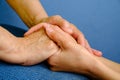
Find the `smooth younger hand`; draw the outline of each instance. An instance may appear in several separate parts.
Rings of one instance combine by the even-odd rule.
[[[54,71],[62,71],[77,72],[79,71],[79,73],[86,74],[88,73],[96,62],[97,61],[95,57],[93,56],[95,55],[90,54],[86,49],[76,42],[76,40],[68,34],[63,31],[58,27],[56,25],[56,27],[52,25],[49,24],[49,26],[44,26],[45,29],[47,34],[50,38],[51,39],[59,46],[59,51],[55,54],[51,56],[48,60],[48,62],[51,66],[50,68]]]

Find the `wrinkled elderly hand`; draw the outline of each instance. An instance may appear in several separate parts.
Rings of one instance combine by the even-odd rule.
[[[1,27],[0,28],[0,55],[0,60],[5,61],[11,63],[19,64],[24,65],[33,65],[41,62],[45,60],[52,55],[57,52],[58,48],[54,43],[54,42],[49,39],[44,32],[44,30],[42,29],[38,31],[33,33],[30,35],[23,38],[18,38],[9,33],[9,32]],[[45,26],[43,25],[37,24],[39,25],[35,25],[38,26]]]
[[[83,32],[81,32],[72,24],[67,21],[61,17],[57,15],[58,16],[54,16],[46,18],[40,21],[40,23],[43,22],[45,22],[50,24],[59,26],[62,30],[68,33],[75,38],[77,42],[87,49],[90,53],[95,55],[98,56],[102,56],[102,52],[99,51],[91,48],[88,42],[85,38],[83,34],[81,33]],[[25,32],[25,36],[26,36],[40,29],[40,27],[38,26],[34,27],[32,27],[26,34]]]

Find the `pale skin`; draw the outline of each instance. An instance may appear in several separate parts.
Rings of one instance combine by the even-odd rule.
[[[19,64],[26,65],[33,65],[41,62],[46,59],[53,54],[56,49],[57,52],[57,46],[49,39],[44,31],[44,29],[40,29],[40,30],[28,36],[22,38],[18,38],[14,36],[7,31],[1,27],[0,30],[1,30],[1,37],[3,37],[3,38],[1,41],[2,45],[0,45],[1,47],[1,55],[0,53],[1,58],[0,59],[7,62]],[[48,16],[39,1],[40,0],[6,0],[11,7],[13,8],[23,21],[29,28],[33,27],[33,25],[38,24],[40,20]],[[10,39],[8,40],[12,42],[10,43],[8,43],[7,42],[8,38]],[[6,37],[5,35],[3,36],[2,34],[4,33],[6,33]],[[3,45],[6,44],[6,42],[8,46]],[[2,43],[2,41],[3,39],[4,43]],[[12,43],[14,45],[9,45]],[[11,46],[13,46],[12,50],[11,47]],[[52,53],[52,49],[54,50]],[[6,48],[3,48],[4,47]],[[5,52],[7,53],[4,53]],[[32,57],[33,56],[35,57]]]
[[[1,27],[0,28],[0,38],[1,36],[0,43],[1,41],[0,50],[0,60],[6,61],[6,62],[18,64],[25,65],[32,65],[37,64],[45,60],[56,52],[58,51],[58,47],[54,44],[52,40],[49,39],[44,30],[45,29],[40,29],[40,30],[35,32],[30,35],[24,36],[26,37],[19,38],[14,36],[10,33]],[[7,1],[18,14],[24,22],[24,23],[30,27],[43,21],[43,18],[48,17],[46,13],[43,8],[39,2],[39,0],[7,0]],[[60,22],[55,21],[58,17],[54,16],[56,17],[50,17],[48,22],[47,20],[47,23],[50,23],[56,25],[58,24],[59,26],[61,23],[61,27],[63,24]],[[99,51],[97,51],[93,53],[100,54]],[[84,39],[80,41],[84,41],[86,39]],[[31,7],[31,5],[33,6],[35,7]],[[4,32],[4,36],[2,35]],[[89,49],[91,50],[90,46]],[[67,26],[63,26],[65,27]],[[65,29],[67,28],[63,28]],[[8,41],[9,39],[9,43]],[[52,21],[54,22],[51,22]]]
[[[50,56],[57,52],[58,48],[49,38],[44,36],[45,35],[47,34],[42,33],[39,31],[36,32],[28,36],[21,38],[23,37],[19,38],[21,37],[16,37],[3,28],[1,26],[0,28],[0,60],[5,61],[11,63],[25,65],[32,65],[37,64],[45,60]],[[44,46],[41,46],[42,45]]]
[[[118,80],[120,79],[119,75],[120,77],[120,64],[113,62],[107,59],[101,57],[97,57],[92,54],[90,54],[90,52],[85,48],[78,43],[78,41],[76,41],[74,37],[70,36],[70,35],[59,28],[59,27],[48,24],[48,25],[43,26],[45,29],[47,34],[50,38],[51,39],[59,46],[59,51],[55,54],[51,56],[48,60],[48,62],[51,66],[51,70],[56,71],[63,71],[74,72],[82,74],[85,74],[91,77],[96,79],[107,80]],[[78,34],[79,36],[79,33]],[[65,36],[62,36],[63,35]]]
[[[1,32],[1,41],[0,49],[1,47],[0,59],[8,62],[20,64],[25,65],[31,65],[36,64],[48,58],[49,56],[49,62],[54,64],[55,59],[51,57],[50,56],[57,52],[55,51],[59,51],[58,47],[47,37],[43,29],[39,30],[32,34],[27,36],[24,38],[17,38],[2,28],[0,28],[1,31],[2,32],[5,33],[5,34],[4,37]],[[37,3],[39,3],[38,0],[33,0],[26,2],[28,1],[26,0],[11,0],[11,2],[8,1],[10,0],[7,0],[10,5],[12,6],[22,19],[25,23],[26,24],[30,27],[32,27],[34,25],[39,23],[42,18],[48,17],[44,11],[43,8],[38,8],[42,10],[43,10],[43,14],[45,14],[46,15],[42,15],[41,10],[40,12],[34,8],[34,9],[31,8],[31,4],[33,6],[40,7],[40,4]],[[114,70],[113,65],[115,64],[117,66],[116,71],[119,67],[118,64],[114,63],[111,66],[111,63],[110,63],[106,65],[110,65],[111,69],[107,68],[104,66],[102,65],[105,64],[112,61],[109,61],[102,59],[98,66],[103,66],[103,67],[104,68],[111,73],[114,73],[116,78],[118,77],[116,72],[113,71]],[[21,11],[20,7],[24,7],[25,10],[23,11],[27,11],[25,13],[22,11]],[[55,48],[51,47],[47,48],[48,45],[52,44]],[[49,51],[45,52],[43,51],[48,50],[52,51],[53,48],[53,52],[46,53]],[[31,56],[34,56],[35,57],[39,55],[39,57],[34,59],[32,59],[33,57]],[[95,71],[99,77],[100,74],[96,72],[97,70],[96,70],[92,72],[94,73]],[[56,71],[58,70],[54,68],[56,67],[52,67],[52,70],[56,70]],[[8,44],[7,41],[5,41],[9,39],[10,41]],[[33,51],[33,53],[30,51],[32,47]],[[15,45],[11,47],[11,46],[9,48],[9,44],[10,45]],[[83,70],[84,73],[86,73],[88,72]],[[14,4],[11,3],[14,2],[16,1],[16,3]],[[85,44],[81,46],[83,46],[87,43],[81,43],[83,44]],[[91,68],[87,70],[91,70],[89,71],[93,70]],[[41,46],[45,45],[45,47],[44,48]],[[104,70],[100,69],[101,72],[104,72],[102,71]],[[26,7],[27,2],[29,4]],[[42,51],[42,52],[39,50],[37,49],[41,49]],[[98,67],[94,67],[98,69],[100,68]],[[56,42],[58,42],[54,40],[54,39],[52,40]],[[45,57],[40,57],[43,55]],[[36,2],[31,2],[31,1],[35,1]],[[6,38],[5,36],[5,35],[8,36]],[[50,43],[51,44],[46,44],[46,43]],[[88,51],[86,52],[86,51],[84,52],[89,53]],[[36,55],[32,54],[35,53],[36,53]],[[35,47],[37,44],[37,48]],[[42,16],[38,15],[41,14]],[[107,78],[109,75],[108,73]],[[97,61],[94,59],[93,59],[93,60]],[[35,38],[33,37],[36,36]],[[52,39],[50,36],[49,37]],[[89,48],[91,49],[90,46]],[[9,53],[9,58],[8,56]],[[93,54],[88,54],[91,55]],[[94,57],[90,58],[91,59]],[[36,62],[31,62],[34,61]],[[110,78],[112,79],[111,76]],[[30,1],[30,5],[29,3]],[[16,6],[16,10],[15,8]],[[46,26],[45,24],[44,26]],[[86,40],[84,41],[86,42]],[[2,42],[3,40],[3,44]],[[24,43],[24,47],[23,45]],[[17,45],[17,49],[16,47]],[[99,59],[101,59],[100,57]],[[103,62],[102,64],[101,62]],[[81,73],[80,71],[79,73]],[[105,74],[107,74],[106,72]],[[28,47],[29,46],[31,47]],[[14,52],[11,52],[12,51]],[[21,59],[22,58],[24,59]],[[38,60],[35,60],[36,59]]]
[[[31,1],[27,1],[27,0],[15,0],[13,1],[13,0],[7,0],[9,4],[12,6],[22,19],[25,22],[25,24],[27,24],[29,27],[32,27],[33,25],[38,24],[42,18],[48,17],[47,14],[44,12],[43,8],[40,8],[40,4],[38,4],[38,0],[31,0]],[[5,32],[5,30],[1,29],[0,30],[7,34],[6,35],[8,35],[8,37],[6,38],[6,37],[2,36],[1,37],[3,37],[3,40],[5,40],[5,39],[13,39],[11,41],[14,40],[16,42],[17,40],[19,41],[23,41],[22,43],[25,41],[25,39],[19,39],[19,40],[14,37],[10,34],[7,31]],[[119,67],[116,68],[116,71],[118,71],[118,68],[120,67],[118,66],[119,64],[113,63],[113,64],[111,64],[111,61],[109,61],[105,59],[106,60],[102,59],[99,57],[100,60],[105,64],[107,63],[108,66],[111,66],[111,69],[115,69],[113,68],[113,65],[115,65]],[[6,49],[7,48],[2,46],[2,49],[6,49],[5,52],[9,53],[9,51],[11,51],[11,49]],[[53,56],[49,60],[51,64],[55,64],[53,62],[54,61],[54,58],[52,58]],[[21,10],[19,6],[24,7],[24,11],[27,11],[25,13],[22,11]],[[43,29],[39,31],[40,33],[38,33],[37,32],[33,34],[38,34],[39,35],[40,33],[44,33]],[[19,44],[16,44],[12,42],[11,43],[6,43],[8,46],[9,44],[13,44],[14,45],[15,44],[15,45],[19,45]],[[36,9],[34,8],[34,9],[31,8],[31,5],[33,6],[33,5],[36,6]],[[27,1],[28,4],[27,7],[25,6],[26,5],[26,1]],[[32,38],[33,36],[32,37],[28,37],[34,41],[33,38]],[[45,40],[49,40],[49,38],[46,37]],[[22,63],[23,65],[24,61],[22,61],[22,62],[20,61],[20,63]],[[36,3],[37,2],[38,5],[34,4],[33,3]],[[16,53],[19,53],[17,52],[17,49],[15,50]],[[54,69],[55,70],[55,67],[52,67],[52,69]],[[41,36],[38,36],[39,38],[40,39]],[[2,54],[2,52],[4,52],[4,51],[1,51],[1,54]],[[17,2],[14,4],[14,3],[11,2]],[[31,1],[35,1],[35,2],[31,2]],[[46,34],[43,37],[45,37],[46,36]],[[42,16],[38,15],[41,14]],[[42,45],[41,41],[40,44]],[[12,49],[14,49],[14,46],[13,47]],[[31,2],[31,3],[29,4],[29,2]],[[26,15],[26,16],[23,16],[23,15]],[[54,40],[55,42],[58,42]],[[85,43],[82,43],[82,44],[85,44]],[[18,62],[15,62],[15,63],[18,63]],[[62,66],[62,65],[59,65],[59,66]],[[105,68],[105,69],[108,69],[108,68]],[[15,9],[15,7],[17,8]],[[43,11],[41,11],[42,9]],[[44,13],[42,14],[42,12]],[[28,38],[26,38],[28,40]],[[101,64],[100,66],[102,66]],[[39,8],[38,5],[39,5]],[[40,10],[40,13],[39,10]],[[43,44],[45,45],[44,43]],[[18,2],[18,1],[20,1]],[[20,3],[18,4],[18,3]],[[15,5],[15,4],[17,4]],[[33,11],[33,10],[35,10]],[[43,14],[45,14],[43,15]],[[1,44],[3,44],[1,43]],[[29,47],[27,46],[27,47]],[[54,53],[54,51],[53,52]],[[57,52],[55,51],[55,52]],[[87,53],[89,53],[87,52]],[[30,55],[28,54],[28,55]],[[53,55],[51,54],[51,55]],[[2,57],[0,56],[0,57]],[[23,60],[25,60],[23,59]],[[13,60],[13,61],[15,61]],[[60,61],[58,60],[58,61]],[[95,60],[95,61],[97,61]],[[105,67],[103,66],[103,67]],[[57,69],[56,70],[57,71]],[[109,70],[111,72],[110,70]],[[24,3],[25,3],[25,4]],[[32,4],[31,3],[32,3]],[[37,10],[36,10],[37,9]],[[30,36],[30,35],[29,35]],[[1,39],[2,39],[2,38]],[[5,38],[5,39],[4,39]],[[38,39],[38,38],[37,38]],[[52,39],[52,38],[51,38]],[[2,41],[2,40],[1,40]],[[43,40],[42,40],[43,41]],[[4,41],[5,42],[5,41]],[[7,42],[7,41],[6,41]],[[85,41],[86,42],[86,41]],[[18,42],[17,43],[18,43]],[[20,42],[19,42],[20,43]],[[43,49],[42,50],[43,50]],[[13,50],[14,51],[14,50]],[[14,54],[14,53],[13,53]],[[16,54],[15,54],[16,55]],[[94,59],[94,58],[93,58]],[[18,61],[19,61],[19,60]],[[53,60],[53,61],[52,61]],[[103,61],[102,60],[103,60]],[[79,71],[79,70],[78,70]],[[120,71],[120,70],[119,70]],[[96,72],[96,71],[95,71]],[[106,71],[107,72],[107,71]],[[114,73],[114,72],[113,72]],[[112,78],[111,79],[112,79]]]
[[[39,0],[6,0],[8,4],[12,7],[22,20],[26,25],[30,28],[39,23],[40,23],[41,19],[49,17],[48,16],[46,12],[42,6]]]
[[[87,49],[90,53],[95,55],[98,56],[102,56],[102,52],[91,48],[88,42],[85,38],[83,34],[81,34],[83,33],[79,31],[75,28],[77,27],[72,27],[73,26],[73,24],[71,24],[66,20],[61,17],[62,16],[57,15],[53,16],[47,18],[41,19],[41,21],[39,22],[44,23],[45,22],[50,24],[59,26],[61,29],[70,34],[72,35],[70,36],[72,36],[77,40],[79,41],[77,42]],[[35,26],[37,27],[33,27],[27,31],[24,35],[25,36],[29,35],[34,32],[38,30],[40,30],[40,26]],[[71,26],[71,27],[72,28],[68,27]],[[79,34],[80,35],[77,34],[78,32]],[[74,31],[76,32],[73,32]]]
[[[71,62],[73,62],[73,63],[78,63],[79,60],[76,60],[78,56],[80,56],[80,54],[79,55],[76,55],[74,54],[74,56],[72,55],[71,58],[70,58],[70,54],[68,53],[68,55],[65,55],[63,54],[62,56],[61,53],[58,54],[58,53],[53,55],[53,56],[48,59],[49,64],[51,65],[51,68],[53,71],[70,71],[70,72],[77,72],[77,73],[82,73],[82,72],[79,72],[79,70],[78,70],[79,68],[78,69],[76,67],[79,67],[79,65],[75,67],[75,66],[73,67],[73,64],[71,64]],[[46,25],[45,26],[41,26],[39,25],[39,26],[36,26],[32,28],[25,35],[28,35],[31,34],[32,32],[34,32],[40,29],[41,28],[44,27],[46,29],[46,32],[48,30],[48,32],[47,33],[49,37],[53,39],[53,41],[58,42],[58,41],[56,41],[56,40],[59,40],[59,41],[62,40],[63,41],[62,43],[64,43],[64,45],[63,45],[64,46],[64,45],[68,45],[69,44],[68,42],[70,41],[69,39],[66,39],[68,37],[64,36],[60,38],[60,40],[59,40],[59,38],[57,37],[58,36],[60,37],[61,35],[64,35],[62,34],[63,32],[61,34],[57,35],[58,33],[57,32],[59,32],[59,29],[57,29],[55,28],[56,26],[54,26],[49,24],[49,26],[53,26],[53,28],[51,32],[49,32],[49,29],[51,30],[51,28],[48,27],[46,27]],[[94,58],[96,58],[97,59],[97,62],[96,63],[94,63],[94,61],[93,61],[93,64],[92,64],[92,62],[90,62],[91,65],[95,65],[95,64],[98,64],[99,65],[98,63],[100,62],[100,64],[102,63],[103,67],[101,67],[101,68],[104,68],[106,66],[106,68],[105,69],[111,69],[108,72],[110,71],[110,73],[114,72],[115,73],[114,75],[115,75],[115,78],[118,77],[116,75],[120,75],[120,64],[114,62],[116,62],[111,61],[103,57],[96,57],[94,56]],[[71,25],[71,23],[68,22],[66,22],[66,20],[63,19],[63,18],[59,18],[60,21],[57,22],[61,22],[64,23],[64,25],[70,25],[66,29],[62,26],[60,27],[60,25],[59,25],[59,28],[61,28],[64,31],[73,37],[79,45],[80,44],[80,46],[82,46],[83,47],[81,44],[79,43],[81,39],[78,37],[81,36],[81,32],[74,25]],[[91,75],[87,73],[83,73],[83,74],[87,74],[93,77],[95,76],[97,76],[97,78],[99,78],[100,79],[101,78],[101,79],[111,79],[112,80],[114,79],[114,77],[113,78],[109,76],[111,76],[111,74],[106,73],[105,75],[102,75],[104,73],[105,70],[103,69],[102,72],[99,72],[97,70],[95,71],[96,73]],[[86,47],[83,48],[87,49],[89,52],[90,53],[90,51]],[[91,68],[91,71],[94,71],[94,68]],[[64,39],[62,40],[62,38],[66,37],[65,39],[66,39],[66,40],[65,40]],[[73,36],[73,34],[76,34],[77,36]],[[76,71],[72,70],[72,69],[77,69]],[[73,61],[71,61],[70,59],[73,59]],[[95,67],[99,67],[100,68],[99,66],[95,66]],[[76,62],[74,61],[75,58]],[[65,43],[68,43],[68,44],[65,44]],[[74,56],[77,56],[74,58]],[[67,65],[67,63],[70,63]],[[63,66],[63,65],[66,65],[66,66]],[[96,75],[96,74],[99,74],[99,75]],[[56,38],[58,38],[58,39],[56,39]],[[66,41],[66,42],[64,42],[64,41]],[[63,57],[64,55],[65,57]],[[81,63],[79,62],[79,64]],[[82,71],[82,70],[80,70],[80,71]],[[106,74],[108,74],[107,76]],[[55,41],[54,38],[55,38]],[[72,49],[69,49],[72,50]],[[65,61],[68,61],[68,62]],[[67,30],[67,29],[69,29]],[[54,31],[52,32],[52,31]],[[81,69],[81,67],[80,68]],[[71,69],[71,68],[73,68]],[[44,23],[43,23],[44,24]],[[72,31],[71,30],[72,30]],[[50,34],[51,34],[51,35]],[[56,38],[55,37],[56,37]],[[67,40],[67,41],[66,40]],[[88,44],[88,43],[87,43]],[[71,44],[72,45],[72,44]],[[70,46],[70,45],[69,45]],[[73,53],[74,53],[74,52]],[[62,57],[62,58],[61,57]],[[69,57],[69,58],[68,57]],[[70,58],[70,59],[69,59]],[[65,63],[66,62],[66,63]],[[101,66],[101,65],[100,65]],[[96,71],[97,71],[97,72]],[[109,78],[110,77],[110,78]]]
[[[20,17],[26,25],[30,28],[37,24],[42,22],[46,22],[51,24],[60,26],[64,26],[63,29],[65,30],[69,30],[65,28],[68,26],[66,25],[65,24],[63,21],[61,23],[59,19],[60,18],[59,16],[55,16],[51,17],[48,18],[48,16],[46,12],[42,6],[39,0],[6,0],[8,3],[15,11]],[[91,53],[96,55],[97,56],[101,56],[102,54],[100,51],[93,49],[89,46],[90,45],[85,43],[88,43],[86,39],[84,37],[82,33],[81,32],[81,36],[78,37],[82,39],[78,41],[80,42],[80,44],[87,48]],[[40,29],[40,32],[44,32],[44,30],[42,29]],[[47,36],[45,35],[44,35],[45,37]]]

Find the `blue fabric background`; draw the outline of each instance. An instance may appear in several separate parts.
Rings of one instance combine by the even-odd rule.
[[[42,3],[47,12],[50,16],[53,15],[59,14],[60,15],[77,26],[85,35],[89,42],[93,48],[101,50],[103,52],[103,56],[116,62],[120,63],[120,38],[119,33],[120,35],[120,1],[118,0],[51,0],[41,0]],[[87,78],[81,75],[69,73],[57,72],[53,72],[48,69],[45,63],[39,64],[34,66],[26,67],[21,66],[17,65],[13,65],[4,63],[5,62],[0,62],[0,80],[87,80]],[[22,36],[25,31],[27,28],[15,13],[6,3],[5,0],[0,0],[0,24],[9,24],[7,25],[3,25],[8,29],[14,34],[17,36]],[[17,28],[13,27],[15,26],[19,27]]]

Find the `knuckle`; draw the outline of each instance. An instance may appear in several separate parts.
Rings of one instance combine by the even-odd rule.
[[[69,22],[64,19],[62,21],[63,26],[64,25],[69,24]]]
[[[55,66],[55,64],[52,60],[48,59],[48,62],[50,66]]]
[[[74,44],[71,43],[71,41],[66,41],[66,43],[68,46],[68,47]],[[64,46],[64,43],[63,44]]]
[[[58,70],[54,67],[50,67],[50,70],[55,71],[56,71]]]
[[[59,15],[56,15],[53,17],[58,18],[63,18]]]
[[[56,66],[56,61],[52,58],[50,58],[47,60],[50,66]]]
[[[50,19],[53,20],[61,19],[62,17],[59,15],[54,15],[56,16],[51,16]]]
[[[70,25],[76,27],[74,24],[70,23]]]

